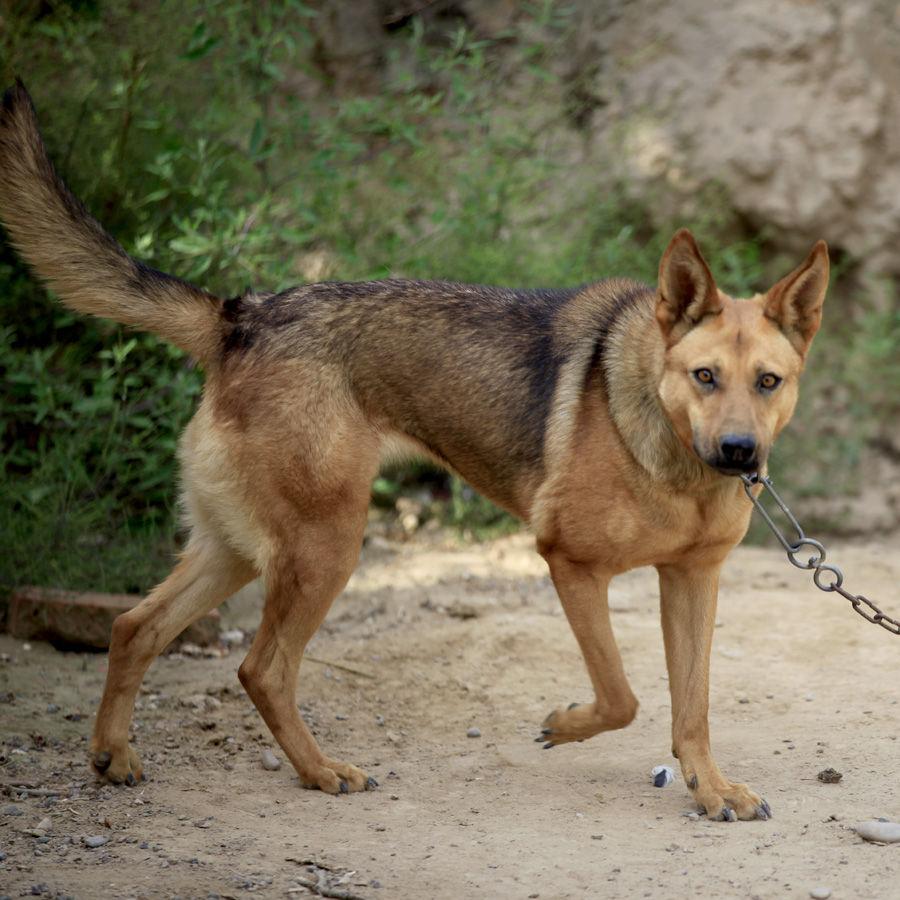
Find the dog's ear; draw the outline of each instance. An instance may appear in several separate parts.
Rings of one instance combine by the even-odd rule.
[[[827,244],[821,239],[816,244],[804,262],[795,270],[775,284],[766,294],[764,300],[764,314],[776,323],[801,356],[805,355],[821,323],[822,311],[829,280],[829,258]]]
[[[686,229],[681,229],[674,235],[662,257],[660,265],[656,317],[663,334],[668,344],[674,344],[707,315],[718,314],[723,308],[712,274],[692,234]]]

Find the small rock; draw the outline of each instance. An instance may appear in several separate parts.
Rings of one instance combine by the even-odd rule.
[[[51,703],[47,705],[46,710],[47,713],[55,713],[59,711],[60,707],[55,703]]]
[[[832,784],[839,783],[842,778],[842,773],[831,767],[829,767],[817,773],[817,778],[821,783]]]
[[[674,771],[671,767],[663,765],[655,766],[651,771],[654,786],[660,788],[666,787],[674,781],[675,777]]]
[[[821,886],[810,889],[809,896],[815,900],[828,900],[831,896],[832,892],[830,888]]]
[[[18,804],[5,804],[0,810],[0,814],[7,816],[19,816],[23,815],[23,810]]]
[[[383,716],[378,713],[375,718],[376,725],[383,728],[385,724],[385,720]]]
[[[45,833],[51,830],[52,826],[52,821],[50,817],[45,817],[38,822],[34,830]]]
[[[900,824],[875,820],[871,820],[858,824],[852,828],[859,836],[868,841],[883,843],[900,843]]]
[[[89,848],[96,849],[108,843],[109,839],[107,836],[97,835],[95,836],[88,836],[82,838],[83,843]]]
[[[220,641],[227,646],[239,646],[243,644],[245,637],[244,632],[239,629],[232,629],[222,633],[220,636]]]
[[[270,771],[276,771],[280,769],[282,764],[280,759],[268,748],[264,748],[261,753],[261,764],[264,769]]]
[[[479,728],[475,727],[470,727],[467,731],[467,737],[472,738],[477,738],[481,737],[481,732]]]

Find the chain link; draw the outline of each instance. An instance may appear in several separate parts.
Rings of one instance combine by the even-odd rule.
[[[799,522],[776,491],[769,477],[754,474],[741,476],[746,494],[785,550],[788,560],[798,568],[813,571],[813,581],[821,591],[838,593],[850,602],[854,610],[868,621],[879,625],[894,634],[900,635],[900,623],[883,612],[870,600],[864,596],[851,594],[843,586],[844,577],[840,567],[826,563],[826,549],[821,542],[807,536]],[[769,493],[796,533],[795,540],[789,540],[759,500],[765,492]],[[797,556],[802,552],[804,556],[809,549],[813,553],[805,561]],[[762,487],[759,497],[754,494],[752,489],[758,485]]]

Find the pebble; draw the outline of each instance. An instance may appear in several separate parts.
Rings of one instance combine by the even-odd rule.
[[[94,836],[88,836],[82,838],[83,843],[89,848],[93,849],[98,848],[108,843],[109,839],[107,836],[98,835]]]
[[[651,770],[651,774],[654,786],[660,788],[666,787],[674,781],[675,777],[674,771],[671,767],[663,765],[658,765]]]
[[[871,820],[854,825],[853,829],[859,836],[868,841],[884,843],[900,843],[900,824],[892,822],[888,822],[875,820]]]
[[[270,771],[276,771],[280,769],[282,764],[280,760],[270,749],[266,748],[261,751],[261,764],[264,769]]]
[[[842,778],[842,773],[831,767],[829,767],[817,773],[817,778],[820,782],[828,784],[834,784],[840,782]]]
[[[828,900],[832,894],[831,888],[820,886],[810,890],[809,895],[814,900]]]
[[[243,631],[239,629],[231,629],[220,634],[219,638],[221,642],[227,646],[240,646],[244,641],[245,636]]]
[[[21,807],[15,804],[5,804],[0,810],[0,814],[7,816],[19,816],[23,815],[23,811]]]
[[[472,738],[477,738],[481,737],[481,732],[479,728],[475,727],[470,727],[467,731],[467,737]]]
[[[50,831],[52,827],[52,821],[49,817],[45,817],[36,825],[36,830],[44,832]]]
[[[60,707],[55,703],[51,703],[47,705],[46,712],[51,714],[59,711]]]

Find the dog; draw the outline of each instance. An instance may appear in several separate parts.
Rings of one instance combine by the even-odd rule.
[[[149,663],[185,628],[260,574],[267,589],[261,624],[238,674],[242,684],[305,785],[335,795],[374,788],[377,782],[357,767],[324,754],[297,711],[295,693],[303,651],[355,567],[363,538],[372,481],[384,459],[419,454],[446,467],[531,527],[585,661],[595,694],[593,703],[559,708],[545,720],[538,739],[547,749],[629,725],[638,710],[611,628],[606,588],[614,575],[639,566],[656,566],[672,708],[672,747],[694,799],[714,821],[768,819],[772,809],[753,789],[725,778],[711,755],[708,722],[708,676],[720,567],[747,530],[752,509],[739,474],[764,471],[772,444],[795,410],[800,372],[820,322],[829,276],[828,247],[820,240],[802,264],[765,293],[737,301],[721,291],[689,230],[677,231],[661,258],[656,287],[617,277],[569,290],[524,290],[408,280],[310,284],[275,294],[222,299],[131,259],[63,185],[47,157],[28,92],[20,81],[4,94],[0,116],[0,217],[15,247],[69,308],[155,332],[196,358],[207,373],[203,399],[180,440],[183,498],[191,537],[169,578],[113,624],[107,678],[91,743],[91,763],[109,782],[135,784],[143,770],[128,737],[135,696]]]

